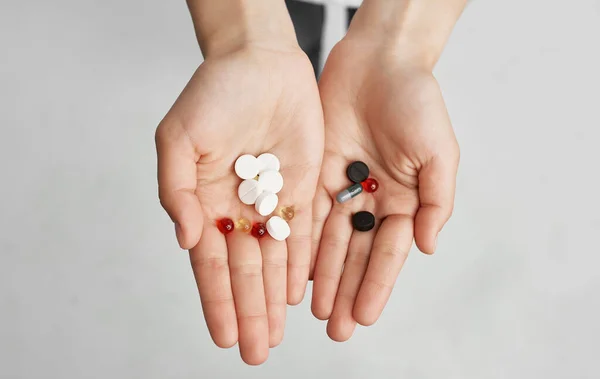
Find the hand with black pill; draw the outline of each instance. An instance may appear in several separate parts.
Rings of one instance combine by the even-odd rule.
[[[156,131],[159,193],[161,203],[175,224],[177,239],[181,248],[189,250],[208,328],[215,343],[222,348],[238,344],[242,358],[248,364],[260,364],[267,359],[270,347],[278,345],[283,337],[287,304],[298,304],[304,296],[309,275],[312,223],[312,203],[323,154],[323,115],[314,71],[305,53],[299,48],[292,24],[284,2],[244,2],[235,8],[225,1],[188,1],[205,60],[199,67]],[[274,163],[267,153],[273,153],[282,165],[269,168],[276,173],[259,178],[261,186],[267,186],[278,195],[271,194],[281,206],[293,207],[295,214],[284,234],[292,233],[283,242],[269,237],[257,239],[250,234],[233,231],[224,236],[215,224],[218,219],[248,220],[276,231],[288,226],[286,221],[258,214],[271,212],[253,188],[257,182],[254,178],[261,166]],[[258,163],[255,172],[247,171],[241,180],[234,171],[236,158],[246,154],[251,156],[238,162],[238,168],[252,166],[254,158]],[[277,172],[286,180],[283,187]],[[262,205],[257,210],[253,204],[258,201]]]
[[[314,265],[312,311],[318,319],[328,320],[327,333],[335,341],[344,341],[350,338],[357,324],[370,325],[377,321],[388,299],[414,239],[418,248],[428,255],[435,251],[438,234],[452,213],[459,154],[458,146],[440,89],[432,71],[450,31],[465,4],[465,0],[434,0],[406,7],[404,2],[387,2],[374,0],[364,2],[356,14],[345,38],[335,46],[326,63],[319,84],[325,119],[325,154],[314,206],[314,237],[320,244],[313,244]],[[364,178],[365,174],[379,183],[376,192],[371,193],[352,187],[352,181]],[[355,161],[366,163],[368,173],[362,165],[348,167]]]

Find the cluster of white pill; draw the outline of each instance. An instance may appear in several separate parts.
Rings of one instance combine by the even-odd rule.
[[[239,178],[243,179],[238,188],[238,197],[245,204],[250,205],[254,205],[257,212],[262,216],[267,216],[274,212],[277,207],[279,200],[277,193],[279,193],[283,187],[283,178],[279,171],[280,167],[280,161],[276,156],[270,153],[264,153],[257,157],[247,154],[241,156],[236,160],[234,168],[236,173]],[[275,239],[281,241],[286,239],[290,233],[290,228],[286,221],[277,216],[273,216],[267,221],[266,226],[268,233]]]

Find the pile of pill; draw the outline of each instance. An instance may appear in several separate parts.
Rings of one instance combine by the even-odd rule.
[[[339,193],[336,198],[339,203],[343,203],[357,196],[364,191],[371,193],[375,192],[379,187],[378,182],[374,179],[369,177],[370,171],[368,167],[364,162],[356,161],[349,165],[346,171],[347,176],[354,184]]]
[[[238,187],[238,196],[241,202],[247,205],[254,205],[255,210],[262,216],[270,216],[278,206],[279,200],[277,193],[283,189],[283,178],[280,172],[280,161],[276,156],[270,153],[264,153],[256,157],[249,154],[242,155],[235,161],[234,168],[236,175],[243,180]],[[288,238],[291,232],[288,222],[295,216],[295,210],[293,206],[288,206],[279,209],[278,215],[271,216],[266,223],[258,222],[252,223],[249,219],[242,218],[235,222],[227,217],[217,221],[217,227],[224,234],[231,233],[234,229],[249,233],[256,238],[263,238],[267,233],[275,240],[282,241]],[[344,203],[357,196],[364,191],[370,193],[376,192],[379,187],[377,180],[369,177],[370,171],[367,165],[359,160],[350,164],[346,171],[347,177],[353,184],[338,194],[336,198],[339,203]],[[352,216],[352,223],[355,230],[367,232],[375,227],[375,218],[373,214],[367,211],[360,211]]]
[[[340,203],[344,203],[357,196],[364,191],[370,193],[376,192],[380,184],[373,178],[369,178],[370,171],[367,165],[363,162],[359,161],[355,161],[348,166],[346,172],[348,179],[354,184],[342,191],[336,196],[336,200]],[[353,215],[352,222],[354,229],[358,231],[370,231],[375,225],[375,219],[372,213],[365,211],[361,211]]]
[[[280,172],[280,161],[276,156],[270,153],[265,153],[255,157],[249,154],[242,155],[235,161],[234,168],[236,175],[243,180],[238,187],[238,196],[241,202],[248,205],[254,205],[255,210],[262,216],[272,215],[279,202],[278,194],[283,187],[283,178]],[[256,223],[252,224],[246,219],[239,219],[235,228],[245,232],[250,232],[255,238],[262,238],[267,231],[275,240],[284,241],[290,234],[290,228],[287,222],[294,216],[294,207],[286,207],[279,211],[281,216],[273,216],[265,223]],[[225,234],[233,230],[233,222],[228,219],[218,220],[219,229]],[[219,224],[228,224],[223,227]]]
[[[278,205],[278,198],[277,193],[283,188],[283,178],[279,171],[280,163],[277,157],[270,153],[260,154],[258,158],[248,154],[240,156],[235,163],[235,171],[238,177],[243,179],[238,188],[238,196],[243,203],[249,205],[254,205],[257,212],[262,216],[266,216],[272,213]]]

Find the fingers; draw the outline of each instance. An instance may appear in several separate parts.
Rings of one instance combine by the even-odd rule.
[[[413,239],[413,218],[405,215],[390,215],[382,223],[375,238],[370,260],[353,310],[354,319],[360,324],[365,326],[372,325],[379,317],[390,295],[396,279],[405,261]]]
[[[322,234],[325,223],[333,205],[332,199],[324,188],[320,184],[317,189],[313,203],[313,224],[312,235],[311,258],[311,265],[309,275],[309,279],[312,280],[314,275],[314,269],[320,244]]]
[[[442,228],[451,216],[453,208],[456,182],[457,166],[458,160],[445,160],[437,158],[432,160],[422,168],[419,174],[419,190],[420,206],[415,218],[415,241],[418,248],[424,253],[429,254],[433,254],[436,248],[437,242],[437,237]]]
[[[190,260],[199,291],[204,315],[210,334],[215,344],[222,348],[232,347],[238,340],[238,328],[229,272],[227,246],[225,238],[215,226],[207,223],[201,241],[190,252]]]
[[[303,299],[308,281],[311,257],[312,210],[308,207],[304,209],[297,210],[295,217],[290,222],[291,235],[286,239],[288,254],[288,269],[287,300],[288,304],[293,305],[299,304]]]
[[[269,330],[262,271],[262,257],[258,241],[249,235],[238,233],[231,233],[226,237],[229,254],[229,266],[231,278],[231,285],[235,301],[235,309],[237,316],[239,335],[239,348],[242,359],[249,365],[257,365],[262,363],[267,359],[269,352]]]
[[[263,280],[265,293],[266,307],[268,316],[269,338],[269,347],[274,347],[280,344],[283,338],[285,326],[286,308],[287,295],[286,290],[287,262],[287,248],[285,243],[269,238],[264,238],[260,240],[260,247],[262,252],[263,266]]]
[[[335,341],[342,342],[348,340],[352,335],[355,329],[356,325],[353,315],[353,308],[365,273],[368,265],[371,249],[376,233],[376,229],[372,229],[370,232],[364,232],[354,231],[350,243],[348,250],[348,255],[345,262],[342,276],[333,311],[327,325],[327,332],[330,338]]]
[[[192,143],[184,129],[173,124],[169,124],[165,121],[156,130],[156,144],[158,160],[158,174],[159,196],[161,204],[175,224],[177,239],[181,249],[191,249],[199,242],[203,225],[203,219],[201,206],[195,192],[197,180],[196,173],[196,165],[197,159],[194,147]]]
[[[315,317],[322,320],[328,319],[332,312],[345,258],[352,233],[352,228],[349,222],[350,215],[342,208],[334,208],[330,214],[327,220],[324,228],[314,273],[313,286],[313,294],[311,308]]]

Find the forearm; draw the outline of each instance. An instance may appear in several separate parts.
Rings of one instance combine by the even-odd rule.
[[[369,43],[375,43],[404,58],[424,65],[431,68],[435,65],[452,30],[468,0],[365,0],[357,13],[348,33],[348,38],[368,39]]]
[[[284,0],[187,0],[188,5],[193,21],[198,41],[205,57],[212,54],[219,54],[251,45],[268,48],[287,49],[297,47],[294,29],[285,5]]]

